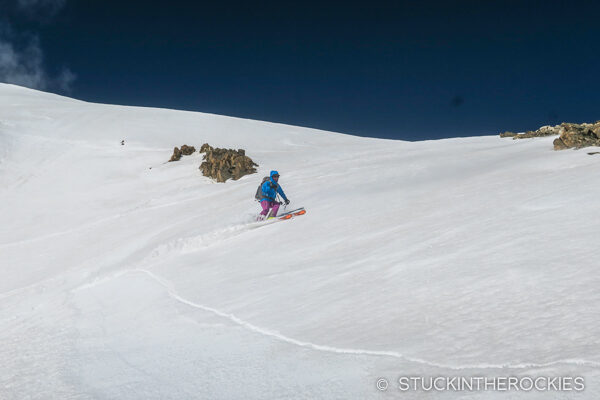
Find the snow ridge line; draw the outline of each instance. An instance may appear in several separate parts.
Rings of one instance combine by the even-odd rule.
[[[346,348],[341,348],[330,346],[317,344],[292,338],[271,330],[254,325],[230,313],[227,313],[211,307],[196,303],[181,296],[172,288],[172,284],[163,278],[148,270],[142,269],[127,270],[123,272],[133,272],[142,273],[148,276],[166,289],[169,296],[178,301],[189,306],[203,310],[224,318],[228,319],[234,323],[259,334],[277,339],[277,340],[298,346],[331,353],[359,355],[374,356],[382,356],[398,358],[415,363],[443,369],[457,370],[480,369],[532,369],[543,368],[557,365],[566,364],[580,366],[586,366],[594,368],[600,368],[600,362],[580,359],[566,359],[543,363],[496,364],[452,365],[428,361],[423,359],[406,356],[396,351],[386,351]],[[119,274],[116,278],[124,274]]]

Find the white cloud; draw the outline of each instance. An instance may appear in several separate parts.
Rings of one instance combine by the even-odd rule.
[[[13,43],[0,38],[0,81],[38,89],[43,89],[47,88],[48,80],[42,66],[43,60],[43,54],[38,40],[34,39],[24,48],[20,50],[15,49]]]
[[[0,82],[10,83],[41,90],[48,89],[54,89],[64,92],[70,92],[71,86],[76,77],[74,73],[65,67],[58,75],[49,75],[44,66],[44,55],[38,36],[27,33],[16,33],[8,23],[0,21]],[[17,5],[30,15],[49,15],[59,10],[64,4],[66,0],[18,0]]]
[[[47,17],[51,17],[57,13],[65,4],[67,0],[17,0],[17,5],[20,11],[27,13],[31,16],[35,15]]]
[[[55,86],[63,92],[70,93],[71,91],[72,85],[76,78],[76,76],[69,68],[64,68],[59,75],[55,78],[53,82],[53,86]]]

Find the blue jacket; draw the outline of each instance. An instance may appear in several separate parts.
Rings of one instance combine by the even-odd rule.
[[[273,180],[273,175],[279,175],[278,171],[270,171],[270,179],[266,181],[262,184],[261,188],[263,195],[262,201],[266,200],[269,201],[275,201],[277,192],[285,201],[287,198],[281,187],[278,183]]]

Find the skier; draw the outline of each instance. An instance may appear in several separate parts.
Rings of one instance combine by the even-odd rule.
[[[272,209],[271,214],[272,218],[276,216],[281,203],[275,200],[278,193],[283,198],[286,205],[290,203],[290,202],[283,191],[281,187],[278,183],[279,175],[278,171],[270,171],[270,179],[266,180],[261,186],[262,193],[262,197],[260,201],[262,209],[260,215],[265,219],[270,209]]]

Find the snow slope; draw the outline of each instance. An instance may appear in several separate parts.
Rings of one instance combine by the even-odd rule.
[[[597,257],[600,159],[580,151],[553,152],[552,137],[515,141],[492,136],[415,142],[363,138],[304,128],[191,112],[94,104],[0,83],[0,383],[0,399],[162,399],[357,398],[500,398],[547,399],[545,392],[400,392],[395,382],[402,375],[443,376],[585,376],[586,391],[554,393],[552,398],[596,399],[600,396],[600,265]],[[164,165],[175,145],[208,143],[219,147],[242,148],[260,165],[259,173],[220,185],[200,176],[198,153]],[[249,223],[259,207],[252,200],[258,182],[271,169],[279,169],[283,187],[294,206],[306,206],[306,216],[262,227]],[[389,380],[391,386],[383,393],[374,386],[380,376]]]

